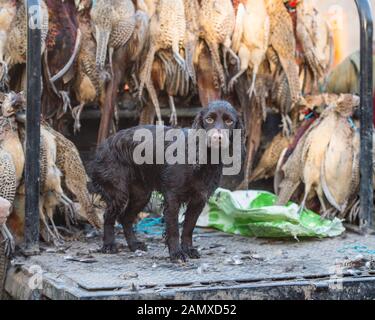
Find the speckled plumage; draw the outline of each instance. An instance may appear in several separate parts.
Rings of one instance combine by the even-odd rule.
[[[189,74],[194,84],[197,82],[194,61],[199,39],[199,31],[200,27],[199,22],[199,5],[198,0],[184,0],[184,5],[186,21],[186,30],[184,43],[185,53],[186,67]]]
[[[66,187],[77,199],[81,206],[86,217],[90,224],[97,228],[101,228],[101,222],[90,199],[90,195],[87,189],[88,176],[87,175],[78,151],[75,145],[61,134],[50,127],[48,124],[44,123],[43,128],[52,134],[55,138],[57,151],[56,160],[56,164],[62,174],[62,180]]]
[[[144,62],[141,67],[140,78],[139,97],[141,98],[145,85],[147,89],[156,111],[158,122],[161,122],[161,114],[157,96],[151,78],[152,69],[154,64],[155,56],[159,50],[170,50],[173,54],[173,58],[185,72],[186,67],[186,63],[184,59],[180,54],[180,50],[183,46],[185,38],[186,30],[185,10],[183,0],[159,0],[155,13],[151,18],[150,27],[150,46]]]
[[[296,44],[292,20],[282,0],[265,0],[268,14],[270,18],[270,44],[277,54],[280,63],[287,76],[291,98],[293,103],[297,102],[301,93],[301,87],[299,79],[298,65],[297,65],[295,56],[296,52]]]
[[[3,64],[5,61],[5,54],[7,41],[9,34],[10,29],[17,12],[16,0],[0,0],[0,56],[0,62]]]
[[[324,76],[327,68],[326,57],[323,52],[319,52],[319,42],[324,40],[318,38],[324,36],[318,33],[325,26],[318,26],[318,22],[324,25],[324,21],[318,21],[318,11],[309,3],[303,1],[298,5],[297,14],[297,18],[296,35],[302,46],[305,63],[312,75],[312,81],[314,83]],[[325,40],[327,40],[327,35]]]
[[[0,146],[0,197],[1,197],[7,200],[12,204],[13,204],[15,197],[17,187],[16,174],[16,170],[11,155]]]
[[[25,8],[24,1],[17,1],[17,9],[16,14],[11,24],[8,36],[6,47],[6,52],[7,60],[9,60],[10,65],[18,64],[26,62],[27,40],[27,28],[26,21],[27,21]],[[48,10],[46,5],[43,0],[40,2],[41,8],[41,19],[40,24],[41,30],[42,52],[44,51],[45,46],[44,44],[47,37],[48,29]]]
[[[209,48],[214,65],[219,77],[221,86],[224,91],[226,91],[226,82],[224,69],[221,62],[219,50],[220,46],[224,46],[224,56],[231,46],[231,39],[235,26],[235,12],[231,0],[224,0],[220,1],[214,0],[206,0],[201,2],[200,16],[201,36],[206,42]],[[224,63],[226,58],[224,57]]]
[[[74,89],[79,105],[73,108],[72,115],[75,120],[74,127],[74,132],[79,131],[81,126],[80,121],[80,115],[85,105],[96,101],[103,92],[104,88],[104,83],[100,76],[100,73],[96,66],[96,44],[91,23],[90,14],[91,2],[88,7],[84,7],[79,11],[77,19],[79,24],[79,28],[82,34],[81,46],[78,54],[76,63],[77,67],[75,77]]]
[[[101,69],[104,67],[108,48],[116,49],[125,45],[130,38],[134,30],[135,24],[135,8],[133,2],[130,0],[97,0],[91,10],[91,16],[93,24],[95,28],[95,32],[97,44],[96,61],[97,66]]]

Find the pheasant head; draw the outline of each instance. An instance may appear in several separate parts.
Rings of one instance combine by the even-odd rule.
[[[21,112],[25,111],[26,107],[26,98],[24,92],[17,93],[13,92],[9,92],[4,96],[1,109],[2,111],[2,115],[5,117],[9,117],[19,112]]]
[[[339,113],[341,116],[346,117],[352,116],[353,112],[354,114],[354,109],[359,106],[360,100],[358,96],[350,94],[340,94],[339,98],[337,101],[335,111]]]

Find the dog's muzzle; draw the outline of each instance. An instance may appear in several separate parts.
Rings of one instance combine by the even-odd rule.
[[[212,148],[218,148],[222,147],[223,148],[227,148],[229,145],[229,135],[228,130],[224,130],[212,129],[208,132],[208,146]]]

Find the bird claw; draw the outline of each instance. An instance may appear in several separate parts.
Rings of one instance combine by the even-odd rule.
[[[297,214],[300,215],[301,215],[304,210],[305,210],[305,206],[303,205],[301,205],[298,209]]]
[[[80,115],[82,110],[82,108],[81,106],[77,106],[73,108],[71,112],[74,120],[74,134],[75,134],[80,131],[81,127],[80,119]]]
[[[69,213],[69,220],[74,224],[78,223],[76,218],[78,214],[77,215],[76,209],[74,206],[74,204],[71,199],[69,199],[65,194],[63,195],[62,196],[62,202],[66,207]]]
[[[252,98],[250,97],[254,96],[252,95],[257,96],[257,91],[255,87],[253,86],[249,88],[247,92],[248,95],[250,99]]]
[[[180,67],[183,71],[186,71],[186,67],[187,68],[185,60],[177,53],[173,52],[175,53],[173,55],[176,61]]]
[[[3,90],[4,89],[7,87],[9,80],[9,73],[8,64],[4,61],[0,61],[0,86]]]
[[[172,112],[170,117],[170,121],[169,121],[171,126],[173,127],[177,126],[178,123],[177,114],[176,112]]]
[[[7,257],[9,257],[14,253],[15,249],[15,242],[13,237],[8,228],[4,225],[0,227],[3,238],[4,238],[3,243],[5,243],[5,253]]]
[[[240,59],[237,57],[232,57],[231,62],[232,65],[236,65],[238,71],[239,69],[240,71]]]
[[[282,118],[282,130],[283,134],[285,137],[289,137],[291,135],[292,131],[292,123],[288,115],[283,115]]]
[[[230,80],[228,86],[228,90],[229,92],[233,92],[234,88],[234,86],[237,82],[237,79],[234,78]]]

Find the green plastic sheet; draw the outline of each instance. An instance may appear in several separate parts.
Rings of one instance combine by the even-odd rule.
[[[298,204],[290,203],[285,206],[276,206],[277,196],[269,192],[248,190],[249,191],[238,191],[232,192],[225,189],[219,188],[210,199],[198,222],[200,226],[212,227],[228,233],[254,237],[291,237],[295,238],[302,237],[333,237],[342,234],[345,230],[341,221],[335,217],[333,220],[323,219],[317,214],[309,210],[305,210],[298,214],[299,208]]]

